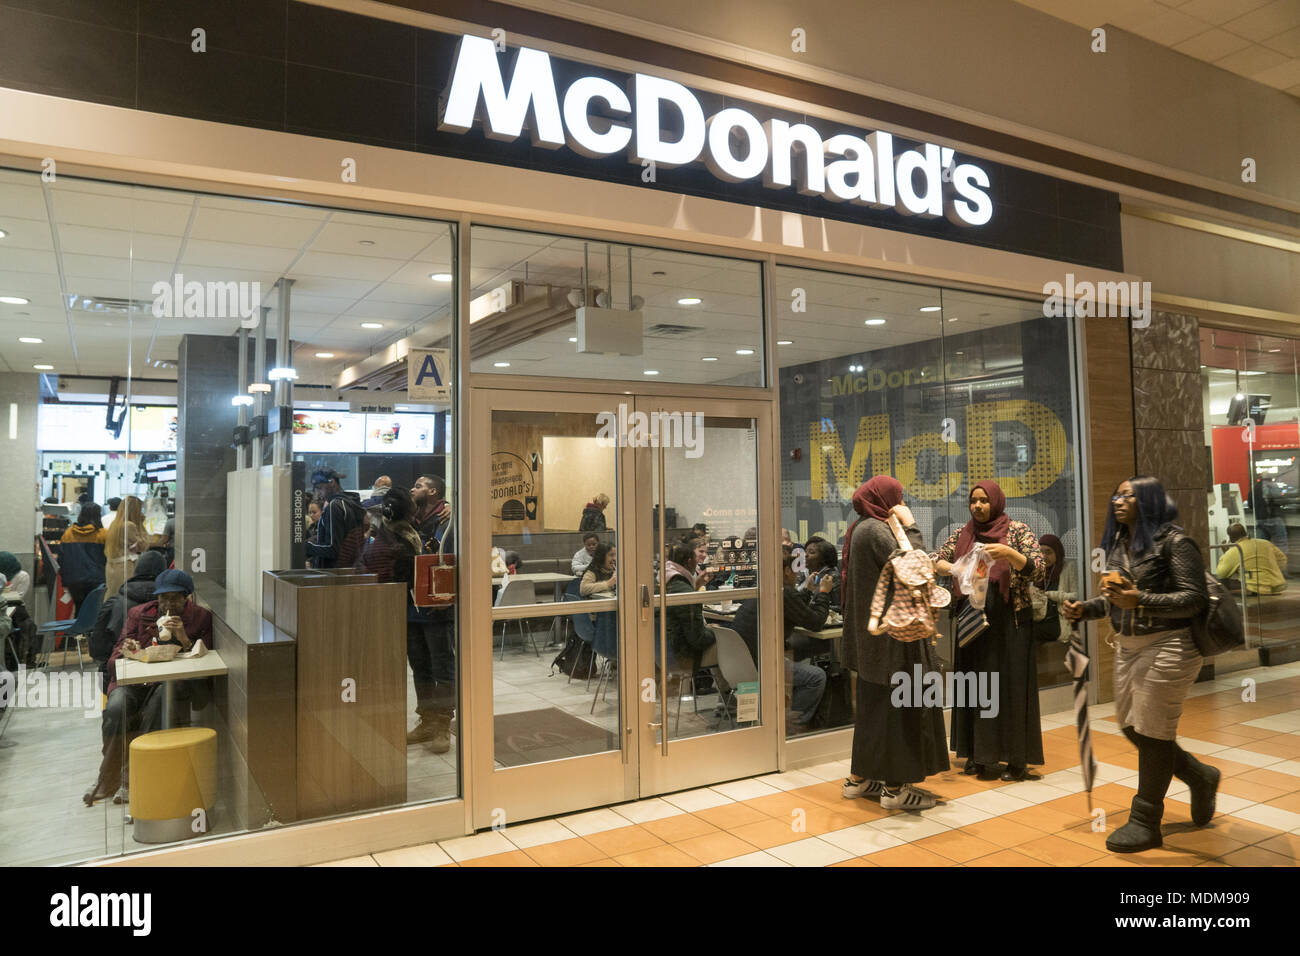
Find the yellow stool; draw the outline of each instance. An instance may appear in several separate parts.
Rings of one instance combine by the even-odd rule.
[[[175,728],[145,734],[135,739],[130,745],[129,808],[134,822],[133,833],[135,841],[143,843],[161,843],[187,839],[209,830],[209,814],[217,793],[217,739],[215,730],[208,728]]]

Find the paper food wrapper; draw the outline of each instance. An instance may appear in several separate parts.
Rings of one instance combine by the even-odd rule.
[[[201,639],[194,641],[189,650],[177,655],[177,659],[196,659],[205,656],[208,650]]]
[[[178,645],[170,644],[162,644],[145,647],[134,653],[124,651],[124,655],[130,659],[147,663],[166,662],[174,660],[178,655],[180,649]]]

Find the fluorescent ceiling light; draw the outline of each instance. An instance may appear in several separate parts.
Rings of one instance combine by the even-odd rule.
[[[318,352],[314,354],[316,358],[326,359],[335,358],[335,353],[331,352]]]
[[[788,340],[778,340],[776,344],[779,346],[792,345],[794,341],[786,339]]]
[[[379,329],[383,327],[382,323],[370,322],[363,322],[360,327],[367,329]]]
[[[15,305],[22,305],[29,304],[30,300],[24,297],[4,295],[5,296],[0,296],[0,303]]]
[[[494,362],[494,367],[501,368],[505,368],[510,367],[511,363],[509,362],[500,361],[498,362]]]
[[[883,318],[872,318],[865,320],[864,324],[868,326],[877,326],[885,324],[887,320]]]
[[[290,367],[277,367],[272,369],[267,373],[269,379],[273,381],[282,380],[296,380],[298,377],[296,370]]]
[[[267,383],[253,383],[248,386],[248,392],[253,393],[269,393],[272,389],[271,385]]]
[[[738,349],[735,354],[745,356],[754,354],[754,350],[750,349]]]
[[[709,357],[702,357],[701,361],[708,362],[714,362],[719,361],[717,357],[707,356]]]
[[[941,306],[925,306],[927,307],[922,307],[918,310],[924,313],[928,313],[941,311]]]
[[[53,365],[45,364],[36,364],[32,367],[37,370],[51,370],[55,367]]]
[[[254,400],[252,396],[248,395],[236,395],[231,397],[231,406],[250,406],[254,404]]]
[[[43,344],[43,339],[36,337],[19,337],[18,342],[26,344]]]
[[[684,297],[677,300],[677,304],[685,306],[688,306],[701,304],[702,299],[698,297]]]
[[[568,340],[569,343],[575,343],[578,341],[577,337],[569,337]]]
[[[324,408],[323,403],[310,403],[310,407],[315,408]]]
[[[642,374],[649,376],[658,375],[660,371],[656,370],[644,370]]]
[[[430,277],[433,281],[441,283],[450,283],[454,277],[449,273],[440,272],[430,274]]]
[[[0,229],[0,239],[6,238],[7,234],[8,233],[4,230]]]

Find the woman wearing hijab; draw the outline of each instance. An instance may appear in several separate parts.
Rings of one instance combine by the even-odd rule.
[[[903,503],[903,486],[892,477],[876,476],[865,483],[853,494],[852,503],[859,518],[848,530],[844,544],[842,593],[844,624],[843,655],[846,666],[858,672],[856,720],[852,748],[851,773],[842,786],[845,799],[861,796],[880,799],[882,808],[915,811],[933,808],[936,798],[913,785],[950,767],[941,706],[895,706],[892,700],[892,675],[902,672],[912,679],[918,664],[924,673],[934,670],[928,641],[902,642],[885,635],[873,635],[868,628],[872,602],[882,569],[899,545],[887,522],[892,514],[899,521],[913,547],[924,550],[924,542],[910,510]]]
[[[1107,555],[1107,572],[1103,580],[1103,596],[1085,602],[1069,601],[1061,606],[1062,616],[1074,621],[1108,616],[1119,645],[1114,658],[1115,721],[1138,750],[1138,783],[1127,823],[1109,835],[1105,846],[1114,853],[1138,852],[1162,846],[1163,803],[1173,776],[1188,785],[1192,820],[1196,826],[1207,826],[1214,814],[1221,771],[1177,746],[1176,733],[1184,701],[1204,662],[1191,630],[1191,620],[1204,612],[1209,601],[1202,555],[1197,545],[1174,523],[1178,511],[1158,480],[1149,476],[1135,476],[1116,487],[1101,544]]]
[[[1048,617],[1036,625],[1036,630],[1050,621],[1055,621],[1058,626],[1057,633],[1049,638],[1045,633],[1041,640],[1058,640],[1068,644],[1071,632],[1070,622],[1060,615],[1059,608],[1064,602],[1076,600],[1079,592],[1077,565],[1073,562],[1068,562],[1065,557],[1065,550],[1061,541],[1056,535],[1048,534],[1038,539],[1045,566],[1045,581],[1043,590],[1049,603]]]
[[[1029,764],[1044,764],[1037,686],[1036,645],[1033,639],[1031,584],[1043,585],[1044,565],[1037,540],[1026,524],[1011,520],[1005,513],[1006,497],[996,482],[985,481],[973,486],[968,499],[971,520],[958,530],[932,555],[938,574],[951,574],[952,563],[971,552],[978,542],[995,562],[990,569],[984,614],[989,626],[969,644],[954,650],[954,672],[982,676],[991,690],[996,676],[996,713],[987,716],[978,699],[953,701],[952,740],[956,754],[966,759],[965,774],[994,773],[1001,762],[1008,764],[1000,779],[1008,781],[1025,779]],[[967,598],[954,583],[954,618]]]

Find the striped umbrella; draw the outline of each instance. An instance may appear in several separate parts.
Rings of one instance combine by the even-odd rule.
[[[1087,655],[1083,637],[1076,622],[1072,627],[1071,639],[1065,657],[1065,665],[1074,678],[1074,708],[1080,755],[1081,769],[1087,793],[1090,815],[1092,810],[1091,794],[1096,773],[1096,766],[1090,733],[1087,700],[1087,683],[1090,660]]]

